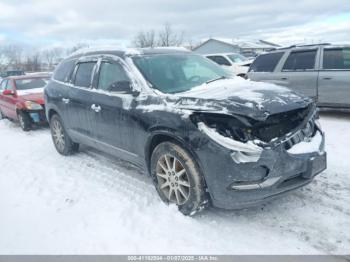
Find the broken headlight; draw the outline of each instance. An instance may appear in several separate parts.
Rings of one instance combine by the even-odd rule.
[[[25,101],[24,104],[26,108],[26,109],[31,110],[42,110],[43,108],[40,104],[30,101]]]
[[[219,114],[209,113],[196,113],[191,116],[192,123],[193,121],[198,127],[198,123],[204,123],[208,127],[214,130],[219,134],[225,137],[244,143],[254,139],[252,138],[251,120],[241,116],[232,116]]]
[[[262,148],[253,142],[250,138],[249,126],[250,124],[248,120],[244,118],[218,115],[219,114],[201,114],[197,115],[193,115],[191,119],[197,125],[198,129],[202,132],[212,140],[218,144],[228,149],[233,151],[231,154],[232,159],[237,163],[241,163],[254,162],[258,161],[262,152]]]

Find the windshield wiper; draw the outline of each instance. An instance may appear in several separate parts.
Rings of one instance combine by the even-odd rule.
[[[223,79],[227,79],[227,77],[223,76],[216,78],[206,81],[206,84],[219,80]]]

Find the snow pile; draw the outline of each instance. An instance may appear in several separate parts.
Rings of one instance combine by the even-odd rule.
[[[23,133],[18,125],[6,120],[0,120],[0,211],[0,254],[198,254],[348,254],[350,250],[350,163],[346,158],[350,144],[350,117],[328,116],[321,116],[321,122],[326,132],[328,156],[328,169],[316,178],[311,184],[288,195],[263,206],[239,211],[225,211],[212,208],[193,218],[182,216],[175,207],[163,204],[158,197],[150,178],[140,170],[127,163],[83,147],[81,153],[68,157],[59,156],[53,147],[49,130],[43,129]]]

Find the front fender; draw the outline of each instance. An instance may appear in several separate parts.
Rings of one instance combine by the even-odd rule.
[[[16,110],[17,111],[26,110],[24,103],[25,102],[18,102],[15,104]]]
[[[194,149],[191,144],[189,137],[180,135],[176,131],[169,128],[159,127],[155,127],[149,135],[146,142],[145,151],[145,159],[149,175],[151,174],[150,169],[150,161],[152,154],[153,149],[160,143],[167,141],[171,141],[177,144],[187,151],[193,158],[197,164],[203,175],[204,180],[205,179],[202,170],[202,164]]]

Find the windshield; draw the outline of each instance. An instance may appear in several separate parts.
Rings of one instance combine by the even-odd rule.
[[[42,88],[48,83],[49,79],[47,78],[35,78],[33,79],[26,79],[16,80],[16,89],[19,90],[25,90],[38,88]]]
[[[227,55],[232,62],[236,63],[243,62],[248,60],[245,56],[238,54],[229,54],[231,55]]]
[[[187,54],[165,54],[160,55],[154,55],[134,57],[133,60],[136,65],[146,79],[151,83],[153,87],[165,93],[176,93],[190,90],[192,88],[200,85],[212,80],[224,78],[229,78],[230,74],[225,71],[219,66],[205,58],[199,55]]]

